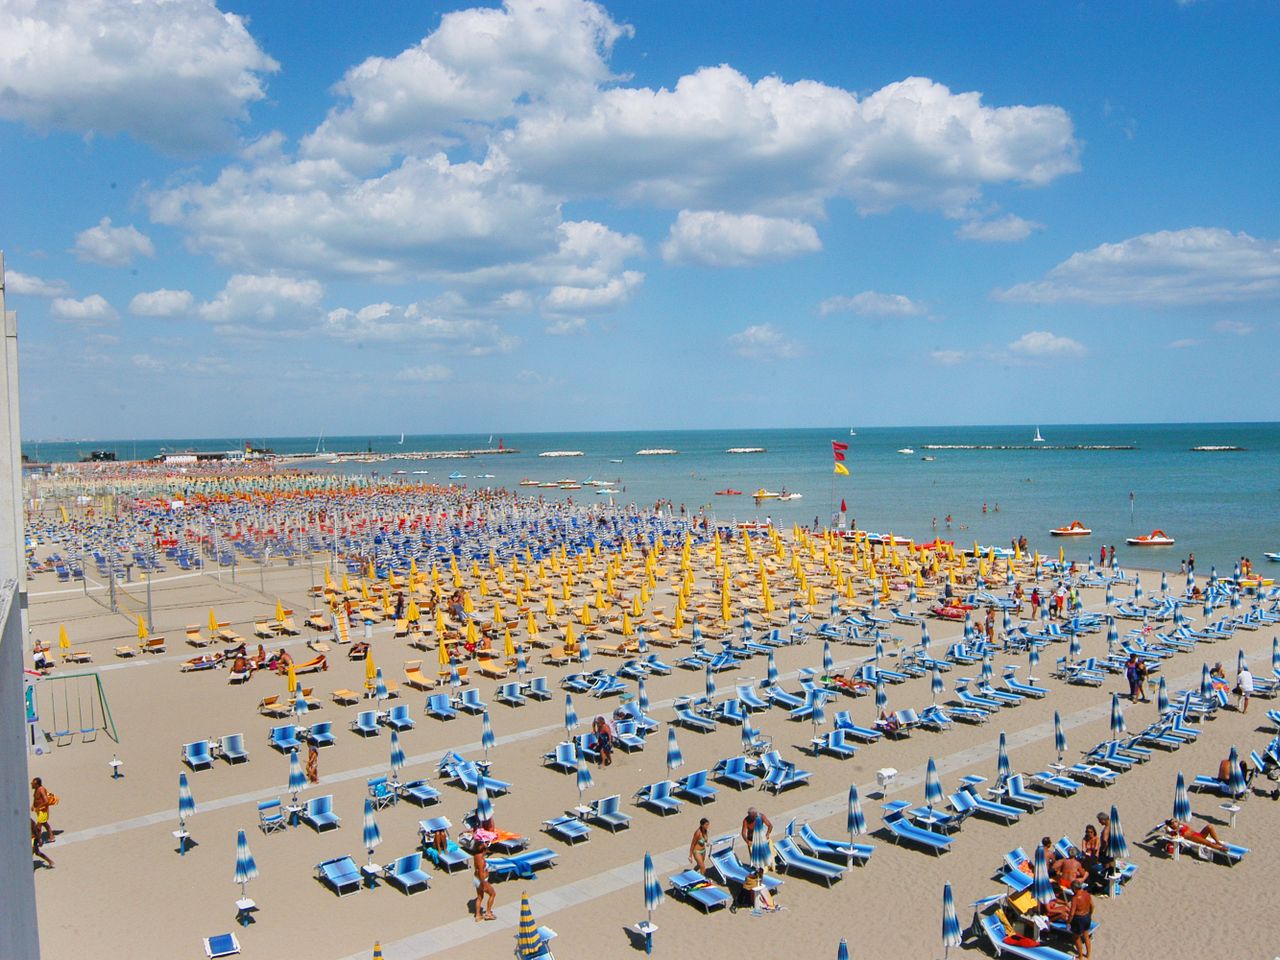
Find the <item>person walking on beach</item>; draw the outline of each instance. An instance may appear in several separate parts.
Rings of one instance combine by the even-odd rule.
[[[1254,680],[1246,664],[1242,664],[1237,676],[1235,691],[1238,698],[1237,707],[1241,713],[1247,713],[1249,701],[1254,692]]]
[[[1195,570],[1195,558],[1193,552],[1189,554],[1187,562],[1187,569],[1189,573],[1194,574]]]
[[[496,891],[489,879],[489,874],[487,863],[488,844],[480,842],[473,855],[473,866],[474,870],[473,883],[476,891],[475,900],[475,923],[484,920],[496,920],[493,910],[496,895]],[[487,895],[487,906],[482,908],[482,902]]]
[[[319,753],[316,745],[312,742],[308,747],[308,754],[305,766],[305,775],[308,782],[314,784],[319,783],[318,766]]]
[[[34,819],[30,819],[30,825],[32,849],[33,856],[37,857],[44,861],[49,868],[53,868],[55,864],[42,849],[45,842],[41,826]]]
[[[41,778],[35,777],[31,782],[33,793],[32,809],[35,813],[36,822],[43,832],[45,843],[54,842],[54,834],[49,819],[49,809],[56,801],[53,794],[43,785]]]
[[[700,821],[692,837],[689,854],[689,861],[694,864],[699,873],[706,874],[706,856],[709,850],[709,819],[704,817]]]
[[[754,826],[758,816],[765,828],[767,839],[771,840],[773,824],[768,817],[761,813],[754,807],[750,807],[742,821],[741,836],[747,844],[751,843]]]

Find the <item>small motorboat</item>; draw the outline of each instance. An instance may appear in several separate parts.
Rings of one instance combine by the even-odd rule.
[[[803,495],[799,493],[786,493],[778,496],[777,499],[784,502],[797,500],[803,498]]]
[[[1263,554],[1267,560],[1274,562],[1280,562],[1280,552],[1268,552]]]
[[[907,447],[902,448],[898,449],[897,453],[905,455],[914,455],[915,451],[913,448]]]
[[[1092,529],[1087,527],[1077,520],[1066,526],[1051,529],[1049,532],[1051,536],[1065,537],[1088,536],[1092,534]]]
[[[741,495],[742,491],[728,488],[720,491],[715,491],[715,496],[734,496]]]
[[[921,460],[925,462],[931,462],[935,461],[935,457],[933,456],[926,455],[921,457]]]
[[[522,478],[517,485],[522,486],[539,486],[539,481],[534,480],[529,478]]]
[[[448,479],[453,480],[463,479],[467,476],[458,472],[454,472],[448,475]]]
[[[777,499],[780,495],[776,492],[768,490],[764,488],[759,488],[753,495],[754,499],[758,500],[771,499]]]
[[[1175,539],[1169,536],[1159,529],[1155,529],[1150,534],[1127,538],[1126,543],[1131,546],[1145,547],[1164,546],[1169,546],[1175,544]]]

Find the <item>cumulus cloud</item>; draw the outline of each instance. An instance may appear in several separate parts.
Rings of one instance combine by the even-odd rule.
[[[571,336],[585,333],[587,329],[587,322],[585,318],[579,317],[563,317],[547,325],[544,332],[552,336]]]
[[[971,354],[963,350],[945,349],[931,351],[930,357],[934,362],[944,366],[957,366],[969,359]]]
[[[1084,356],[1087,352],[1086,348],[1076,340],[1046,331],[1033,331],[1025,334],[1007,346],[1010,353],[1023,358],[1041,360],[1066,359],[1077,359]]]
[[[1213,326],[1214,332],[1239,336],[1246,336],[1254,332],[1256,328],[1251,324],[1240,321],[1223,319],[1216,322]]]
[[[248,105],[265,97],[263,76],[278,69],[278,64],[261,50],[240,16],[221,12],[212,0],[11,0],[0,7],[0,118],[24,122],[40,130],[58,129],[93,134],[124,133],[173,154],[189,155],[224,146],[233,140],[235,123],[246,118]]]
[[[313,324],[318,318],[319,304],[324,292],[323,286],[315,281],[276,275],[235,274],[214,299],[200,304],[196,312],[203,319],[226,331],[239,332],[247,329],[307,325]]]
[[[397,373],[396,378],[398,380],[424,384],[441,383],[452,379],[453,373],[448,367],[438,364],[429,364],[421,366],[403,368]]]
[[[800,356],[803,350],[800,344],[790,339],[774,326],[766,323],[750,326],[738,333],[731,335],[728,339],[729,344],[739,356],[754,359],[787,359]]]
[[[97,225],[76,234],[74,252],[80,260],[108,266],[128,266],[137,256],[154,257],[155,253],[152,241],[132,225],[114,227],[110,217],[103,217]]]
[[[784,259],[820,250],[821,243],[815,229],[809,224],[798,220],[762,216],[754,214],[733,214],[721,211],[697,211],[681,210],[661,248],[662,255],[667,262],[690,263],[715,267],[737,267]]]
[[[60,297],[53,300],[50,310],[50,316],[57,321],[91,326],[109,323],[118,319],[118,313],[105,298],[98,294],[93,294],[81,299],[64,298]]]
[[[994,219],[975,219],[967,222],[957,229],[956,235],[962,239],[999,243],[1016,242],[1026,239],[1033,232],[1044,229],[1044,224],[1024,219],[1013,214],[1008,214]]]
[[[1202,343],[1199,339],[1191,338],[1182,338],[1170,342],[1167,346],[1170,349],[1185,349],[1198,346]]]
[[[139,293],[132,298],[128,308],[130,313],[136,316],[159,318],[172,318],[189,314],[195,301],[193,295],[187,290],[162,289]]]
[[[868,290],[852,296],[834,296],[821,302],[818,309],[823,316],[839,312],[849,312],[864,316],[893,317],[906,317],[924,315],[927,311],[924,305],[902,294],[889,294]]]
[[[13,295],[23,295],[48,298],[59,297],[65,297],[71,292],[70,287],[64,280],[47,280],[13,270],[6,270],[4,279],[6,292]]]
[[[1049,271],[1044,278],[993,292],[997,299],[1014,302],[1037,303],[1069,302],[1169,306],[1273,300],[1280,298],[1280,242],[1255,238],[1245,233],[1205,227],[1192,227],[1181,230],[1148,233],[1076,253]]]
[[[564,285],[553,287],[543,302],[544,312],[556,314],[565,313],[599,312],[614,309],[628,301],[643,282],[645,274],[634,271],[628,271],[598,287],[579,287]]]
[[[330,337],[347,342],[418,343],[432,345],[455,354],[477,356],[511,352],[519,343],[519,338],[505,333],[496,322],[478,319],[450,319],[434,315],[419,303],[399,306],[384,302],[353,310],[341,308],[327,312],[320,330]]]

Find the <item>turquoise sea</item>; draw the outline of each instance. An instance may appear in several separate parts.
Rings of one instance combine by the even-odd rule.
[[[1032,444],[1036,424],[973,427],[827,428],[511,434],[415,435],[384,437],[202,438],[26,444],[23,451],[38,461],[72,461],[91,450],[112,450],[123,460],[183,449],[226,450],[248,441],[281,454],[371,450],[382,453],[481,448],[503,444],[519,453],[454,460],[390,460],[374,464],[314,464],[315,469],[387,474],[395,470],[428,470],[430,475],[404,478],[445,482],[453,471],[467,476],[458,483],[513,488],[522,477],[546,481],[595,478],[617,481],[619,502],[651,505],[661,499],[690,510],[705,509],[720,519],[771,519],[784,524],[831,523],[842,499],[860,528],[929,539],[936,516],[938,533],[959,543],[1005,544],[1022,533],[1043,552],[1059,548],[1047,529],[1079,519],[1094,530],[1093,536],[1065,542],[1070,556],[1082,558],[1111,543],[1124,564],[1175,570],[1189,552],[1195,552],[1198,572],[1229,572],[1237,559],[1246,555],[1265,570],[1264,551],[1280,551],[1280,424],[1210,424],[1040,425],[1046,443]],[[1124,538],[1160,528],[1178,540],[1173,548],[1126,548]],[[608,502],[588,487],[572,493],[521,487],[522,493],[587,502]],[[759,488],[803,494],[801,500],[755,504],[749,495]],[[832,440],[848,443],[848,478],[832,474]],[[580,450],[583,457],[552,459],[537,456],[550,450]],[[1243,446],[1242,452],[1192,452],[1192,446]],[[635,456],[637,450],[659,447],[680,451],[674,456]],[[729,454],[731,447],[764,447],[764,454]],[[744,496],[715,496],[715,490],[742,489]],[[929,445],[1018,449],[927,449]],[[943,518],[950,513],[954,520],[949,534]]]

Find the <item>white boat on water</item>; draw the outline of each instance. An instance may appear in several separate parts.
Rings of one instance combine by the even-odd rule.
[[[1038,426],[1037,425],[1034,437],[1032,439],[1032,443],[1044,443],[1046,442],[1042,435]]]
[[[915,451],[913,448],[905,447],[898,450],[897,449],[897,453],[905,455],[914,455]]]
[[[611,463],[615,463],[619,464],[623,462],[623,460],[619,458],[612,458],[607,462]]]
[[[734,447],[726,450],[726,453],[731,454],[757,454],[766,452],[766,448],[760,447]]]
[[[777,498],[780,502],[791,501],[802,499],[803,495],[799,493],[788,493],[784,494],[780,494]]]

